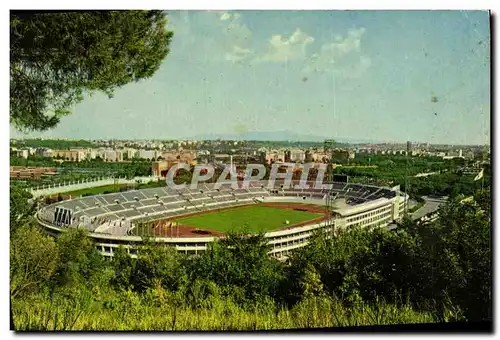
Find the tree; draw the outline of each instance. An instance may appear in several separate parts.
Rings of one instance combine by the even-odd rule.
[[[119,288],[124,289],[132,288],[131,285],[131,278],[134,271],[135,262],[127,252],[125,248],[121,247],[115,249],[113,260],[114,273],[114,277],[112,283]]]
[[[13,298],[24,293],[37,288],[41,286],[51,278],[55,273],[59,258],[59,254],[57,246],[52,238],[43,234],[33,226],[26,225],[21,227],[12,234],[10,245],[10,279],[11,295]]]
[[[55,283],[60,286],[75,287],[79,285],[84,285],[89,288],[97,281],[99,281],[99,276],[104,274],[105,260],[95,247],[94,241],[87,234],[85,230],[70,228],[59,236],[57,240],[61,259],[58,265],[56,273],[56,279]]]
[[[491,320],[492,279],[491,272],[492,268],[491,235],[491,216],[480,204],[485,202],[460,203],[457,199],[445,205],[440,211],[440,215],[438,223],[441,239],[439,263],[442,269],[443,281],[447,284],[446,289],[450,294],[453,302],[460,306],[468,320]],[[476,199],[481,199],[480,195],[476,195]]]
[[[156,72],[169,51],[169,46],[173,33],[166,30],[166,13],[161,11],[109,11],[47,12],[34,12],[12,11],[10,21],[10,82],[11,86],[10,99],[10,121],[20,130],[46,130],[57,125],[61,116],[69,113],[69,107],[81,101],[84,94],[90,94],[96,91],[102,91],[111,97],[115,89],[133,81],[149,78]]]
[[[483,198],[479,193],[473,202],[460,202],[461,196],[451,200],[439,209],[439,220],[429,223],[405,220],[397,230],[403,233],[408,233],[414,241],[415,245],[407,255],[408,261],[400,268],[404,271],[397,286],[401,287],[406,282],[411,283],[411,293],[413,301],[419,303],[435,304],[438,310],[448,301],[458,308],[468,320],[491,320],[491,215],[488,211],[488,192]],[[443,315],[445,310],[440,310]]]
[[[315,268],[309,263],[306,267],[303,275],[300,282],[300,286],[303,288],[303,292],[304,298],[308,298],[319,295],[323,290],[323,285],[321,281],[321,277]]]
[[[175,248],[158,244],[148,243],[139,249],[139,254],[137,258],[133,269],[131,282],[136,290],[141,292],[151,288],[160,286],[171,291],[176,291],[184,286],[186,279],[185,271],[181,264],[181,256]]]
[[[234,292],[239,292],[236,298],[242,302],[246,299],[254,301],[276,294],[279,282],[282,278],[283,270],[281,263],[268,255],[269,248],[263,235],[248,235],[244,232],[231,232],[226,237],[215,242],[208,247],[207,252],[194,261],[190,271],[191,280],[199,279],[212,281],[235,296]]]
[[[220,289],[214,282],[206,280],[200,280],[196,279],[193,281],[188,281],[184,293],[184,298],[186,302],[190,307],[194,309],[205,308],[213,308],[213,300],[218,297],[220,293]]]
[[[15,185],[10,184],[10,226],[11,232],[18,227],[22,225],[31,219],[34,214],[36,209],[34,204],[30,204],[29,201],[32,197],[30,193],[22,189]]]

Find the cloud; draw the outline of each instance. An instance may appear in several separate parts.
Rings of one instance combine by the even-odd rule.
[[[284,62],[304,58],[306,54],[306,47],[314,41],[314,38],[308,35],[297,28],[296,30],[288,39],[280,35],[273,35],[269,40],[267,52],[256,60],[264,62]]]
[[[240,13],[235,13],[231,14],[226,12],[221,15],[220,20],[224,22],[221,28],[223,36],[222,42],[224,53],[224,59],[231,62],[240,63],[250,58],[254,53],[252,46],[252,31],[242,22]]]
[[[244,23],[240,14],[234,12],[212,11],[181,11],[169,13],[169,28],[175,32],[173,43],[176,49],[172,48],[173,53],[184,54],[189,54],[189,58],[193,61],[197,60],[204,63],[209,62],[222,62],[226,61],[235,62],[240,62],[245,59],[244,55],[251,55],[252,46],[251,48],[252,32]],[[194,48],[202,53],[192,53]]]
[[[230,19],[236,20],[240,18],[242,14],[236,13],[223,12],[220,16],[220,20],[223,21],[232,20]]]
[[[245,24],[241,22],[239,15],[233,14],[232,18],[228,24],[223,27],[223,33],[225,37],[226,41],[233,45],[237,45],[243,47],[250,44],[250,40],[252,37],[252,32]]]
[[[350,30],[346,37],[336,36],[333,42],[324,43],[318,52],[311,55],[306,62],[303,71],[307,73],[316,72],[331,72],[345,78],[355,78],[360,77],[371,65],[371,59],[361,54],[361,41],[365,32],[364,28]]]
[[[248,59],[254,54],[253,50],[249,49],[242,48],[238,46],[234,45],[232,51],[226,53],[225,56],[225,60],[235,63],[239,63],[244,61]]]
[[[306,75],[312,73],[331,73],[344,78],[356,78],[362,76],[365,71],[371,67],[371,61],[369,57],[362,54],[361,44],[365,33],[365,28],[351,29],[344,35],[334,35],[330,41],[320,44],[310,35],[298,28],[290,35],[270,34],[267,40],[257,41],[251,29],[245,24],[244,16],[237,12],[211,11],[201,12],[177,12],[171,18],[175,33],[174,42],[178,44],[174,51],[191,51],[195,48],[203,53],[192,54],[188,52],[192,61],[201,58],[203,63],[210,62],[218,63],[223,62],[244,65],[260,63],[273,63],[296,62]]]
[[[227,12],[225,12],[220,16],[220,20],[223,21],[229,20],[231,18],[231,14]]]

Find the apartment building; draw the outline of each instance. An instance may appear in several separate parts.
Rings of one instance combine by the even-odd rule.
[[[108,149],[103,152],[103,160],[107,162],[119,162],[123,161],[123,155],[121,151],[119,150]]]
[[[84,150],[54,150],[52,154],[53,159],[54,158],[58,158],[62,159],[66,161],[72,161],[79,162],[85,159],[86,159],[86,153],[88,153]]]
[[[156,159],[156,150],[149,150],[141,149],[139,150],[138,151],[136,157],[140,159]]]

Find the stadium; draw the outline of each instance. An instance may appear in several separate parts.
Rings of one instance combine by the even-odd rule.
[[[331,182],[332,189],[319,189],[310,184],[310,189],[285,188],[282,182],[276,181],[273,187],[269,189],[267,181],[252,181],[246,189],[240,185],[236,190],[229,185],[218,187],[213,184],[202,184],[195,190],[188,188],[177,190],[168,187],[152,188],[84,197],[60,202],[43,207],[36,214],[38,222],[50,235],[55,236],[69,228],[84,228],[95,241],[97,249],[105,256],[112,256],[117,247],[123,246],[133,257],[137,256],[137,247],[147,239],[174,247],[180,252],[190,255],[200,254],[206,250],[208,244],[232,231],[244,231],[248,233],[262,232],[270,245],[269,255],[279,258],[285,258],[295,249],[306,245],[311,235],[317,230],[328,231],[357,226],[368,227],[387,227],[402,217],[408,198],[398,187],[391,188],[349,183]]]

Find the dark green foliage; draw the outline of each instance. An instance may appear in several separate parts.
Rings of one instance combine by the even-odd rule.
[[[27,147],[41,148],[56,149],[60,150],[64,149],[79,148],[89,148],[96,147],[97,145],[87,140],[73,140],[51,139],[25,139],[21,140],[18,140],[15,146],[18,148]],[[29,157],[33,157],[32,155]]]
[[[10,156],[10,162],[11,166],[21,166],[54,167],[58,169],[58,174],[45,179],[35,180],[30,180],[29,183],[32,186],[45,185],[50,184],[50,185],[64,182],[95,178],[105,176],[124,177],[131,178],[135,176],[151,176],[151,161],[139,159],[134,159],[129,162],[104,162],[98,159],[88,160],[84,160],[79,162],[67,161],[60,163],[51,158],[34,156],[30,156],[26,159],[19,157],[14,157]]]
[[[189,306],[194,309],[213,308],[215,301],[220,295],[221,288],[215,282],[207,280],[201,279],[196,279],[192,281],[188,281],[186,286],[184,290],[184,295],[185,303]]]
[[[491,320],[491,215],[487,215],[489,203],[487,193],[477,193],[475,203],[461,203],[457,200],[453,200],[440,209],[440,218],[431,224],[404,220],[397,231],[391,232],[379,229],[373,231],[359,230],[340,231],[332,239],[327,239],[324,235],[320,235],[305,248],[299,251],[291,258],[287,273],[288,293],[284,300],[290,303],[296,303],[303,294],[303,289],[298,283],[304,272],[310,271],[311,264],[321,277],[325,293],[339,297],[352,303],[376,301],[379,296],[393,303],[410,301],[413,305],[424,310],[434,310],[439,319],[445,320],[450,306],[467,320]]]
[[[175,248],[161,245],[149,245],[141,247],[139,255],[134,266],[130,281],[134,288],[140,291],[144,291],[150,288],[161,287],[167,290],[175,291],[183,287],[186,281],[186,276],[185,269],[182,265],[182,260],[181,256]]]
[[[30,222],[36,212],[36,204],[30,201],[32,197],[31,193],[23,189],[18,186],[10,184],[10,227],[11,233],[18,227]]]
[[[316,234],[307,247],[297,250],[286,264],[267,256],[268,248],[262,235],[231,234],[211,245],[205,254],[194,257],[186,257],[170,247],[149,243],[139,249],[138,258],[131,258],[123,248],[115,249],[113,259],[107,262],[97,252],[92,240],[81,230],[70,230],[59,237],[56,243],[32,227],[20,227],[11,237],[11,292],[16,308],[15,316],[24,318],[23,325],[29,329],[66,328],[84,312],[85,317],[78,327],[95,329],[95,319],[108,320],[98,326],[105,330],[118,318],[133,320],[135,329],[148,329],[152,323],[161,329],[178,329],[181,322],[185,325],[207,325],[207,314],[228,320],[236,315],[266,315],[267,320],[289,320],[282,327],[312,327],[316,325],[349,325],[428,321],[431,314],[434,321],[475,320],[492,320],[491,293],[491,201],[489,188],[477,193],[470,204],[452,200],[441,208],[439,220],[431,223],[417,223],[405,218],[396,231],[355,229],[337,232],[333,235]],[[67,315],[67,320],[56,325],[33,324],[31,310],[44,310],[51,315]],[[244,329],[252,329],[252,322],[246,319]],[[155,322],[158,313],[169,317]],[[326,323],[325,314],[332,320]],[[233,324],[231,328],[243,327]]]
[[[479,204],[474,203],[461,203],[456,200],[442,208],[439,220],[430,227],[433,233],[438,240],[434,248],[435,254],[434,262],[442,269],[443,277],[439,283],[444,285],[453,302],[463,307],[466,318],[472,320],[491,318],[491,263],[491,215],[487,214],[488,205],[479,205],[485,201],[479,200]],[[479,199],[482,195],[478,193]]]
[[[114,276],[111,283],[119,289],[123,289],[125,290],[134,288],[132,284],[132,276],[135,271],[135,267],[136,261],[131,258],[124,247],[118,247],[114,252],[113,264]]]
[[[243,233],[236,233],[228,235],[228,237],[210,246],[206,254],[195,260],[191,266],[190,274],[192,279],[197,278],[213,281],[241,301],[250,300],[259,300],[266,296],[277,294],[276,290],[283,271],[282,264],[268,256],[268,247],[262,235],[254,235],[248,236]]]
[[[438,157],[409,157],[408,159],[403,155],[378,155],[358,153],[355,159],[348,164],[355,167],[343,166],[335,168],[333,172],[336,173],[349,175],[352,182],[358,182],[379,185],[400,185],[402,190],[409,193],[413,198],[430,195],[444,195],[454,197],[460,194],[468,195],[472,195],[476,190],[481,188],[481,181],[473,181],[474,175],[463,175],[459,169],[464,165],[466,161],[462,159],[458,159],[444,160]],[[484,186],[489,186],[491,182],[489,167],[485,166]],[[422,172],[436,172],[438,173],[427,177],[413,177]],[[405,176],[407,176],[409,189],[407,190]],[[369,165],[374,166],[370,168],[362,167]]]
[[[42,13],[31,15],[18,11],[11,13],[10,24],[10,121],[18,128],[24,130],[45,130],[53,127],[58,123],[61,116],[69,113],[69,108],[83,99],[84,94],[89,94],[95,91],[102,91],[111,97],[115,89],[131,82],[151,77],[158,69],[169,51],[168,47],[173,33],[166,30],[166,14],[161,11],[84,11],[49,13]]]
[[[89,238],[84,230],[70,229],[62,234],[57,240],[58,247],[60,252],[60,260],[57,268],[54,285],[59,286],[64,286],[77,287],[83,285],[89,287],[96,281],[98,276],[103,274],[103,271],[106,265],[104,259],[100,254],[95,247],[93,240]]]
[[[55,275],[60,256],[58,248],[53,239],[43,234],[36,228],[29,225],[25,225],[16,230],[11,234],[10,251],[10,278],[11,296],[13,298],[31,291],[37,291]]]
[[[303,274],[300,280],[300,285],[303,290],[303,295],[305,299],[311,298],[320,295],[323,291],[323,285],[321,281],[321,277],[315,268],[310,264],[308,264],[305,269]]]

